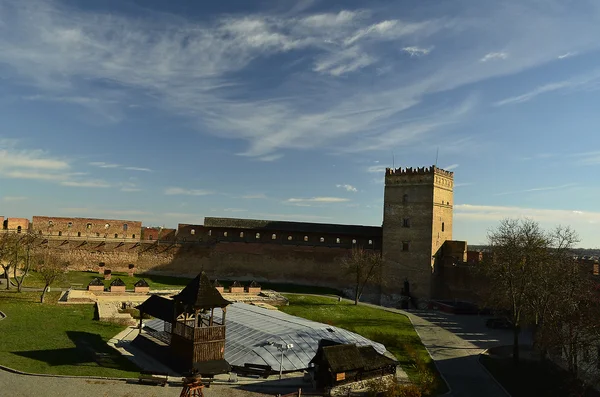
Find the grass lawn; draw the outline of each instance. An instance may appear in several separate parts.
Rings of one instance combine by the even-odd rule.
[[[357,305],[347,301],[339,302],[333,299],[322,297],[290,295],[286,295],[290,305],[279,309],[289,314],[343,328],[385,345],[387,349],[398,359],[400,364],[411,380],[418,382],[417,360],[423,362],[436,376],[432,395],[442,394],[448,389],[439,375],[431,359],[410,321],[406,316],[374,308]]]
[[[4,320],[0,320],[0,364],[26,372],[88,376],[137,377],[140,370],[128,360],[106,344],[109,339],[125,328],[121,326],[94,320],[94,305],[57,305],[58,293],[47,293],[45,304],[38,304],[40,293],[32,292],[0,291],[0,310],[8,316]]]
[[[109,287],[111,281],[117,278],[121,278],[125,283],[127,289],[133,289],[133,285],[141,278],[145,279],[148,283],[151,289],[181,289],[191,281],[191,278],[148,274],[134,274],[134,277],[129,277],[126,272],[112,272],[112,280],[104,281],[105,287]],[[336,296],[342,293],[334,288],[311,286],[306,286],[290,284],[261,282],[262,289],[270,289],[281,292],[321,294],[326,295],[331,294]],[[99,277],[104,278],[97,273],[89,271],[69,271],[61,280],[57,280],[51,287],[60,287],[67,288],[80,283],[84,289],[93,278]],[[29,287],[44,287],[43,281],[39,274],[31,271],[25,279],[24,286]],[[232,281],[219,279],[219,283],[227,288],[234,282]]]
[[[550,397],[599,397],[600,393],[590,388],[584,390],[579,382],[575,381],[569,376],[567,372],[550,363],[538,361],[530,361],[522,360],[516,367],[511,358],[494,358],[484,355],[479,358],[481,362],[488,370],[513,397],[539,396]]]

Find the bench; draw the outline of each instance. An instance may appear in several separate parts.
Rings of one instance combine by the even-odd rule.
[[[254,364],[248,363],[244,363],[244,367],[240,367],[237,372],[240,372],[244,374],[248,374],[257,375],[266,379],[272,372],[272,367],[269,365]]]
[[[168,374],[163,372],[147,371],[141,371],[138,379],[138,383],[149,383],[157,385],[166,386],[168,382]]]

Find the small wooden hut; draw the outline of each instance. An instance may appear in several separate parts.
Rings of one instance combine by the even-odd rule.
[[[139,279],[134,285],[134,292],[137,293],[149,293],[149,284],[143,279]]]
[[[95,277],[95,278],[91,280],[87,287],[87,291],[92,291],[103,292],[105,287],[103,281],[99,277]]]
[[[248,286],[247,288],[247,292],[250,294],[259,294],[261,291],[261,286],[256,281],[252,281]]]
[[[110,292],[113,293],[124,293],[126,290],[126,284],[119,278],[114,279],[110,284]]]
[[[397,364],[397,362],[377,352],[373,346],[357,346],[353,344],[341,344],[331,341],[325,340],[321,340],[316,354],[310,363],[315,364],[312,369],[313,375],[317,388],[323,390],[330,390],[343,385],[352,388],[352,383],[358,383],[367,380],[395,376]]]
[[[244,288],[242,284],[237,281],[233,281],[235,282],[230,286],[230,293],[242,293],[244,292]]]
[[[213,286],[220,292],[218,293],[222,293],[224,292],[224,288],[223,285],[220,284],[218,280],[215,279],[214,283],[213,281]]]

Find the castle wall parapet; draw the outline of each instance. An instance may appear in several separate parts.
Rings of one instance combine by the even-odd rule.
[[[420,167],[412,168],[414,167],[398,168],[386,168],[385,175],[388,176],[402,176],[425,175],[436,174],[441,175],[452,178],[454,173],[437,167],[434,165],[429,167]]]

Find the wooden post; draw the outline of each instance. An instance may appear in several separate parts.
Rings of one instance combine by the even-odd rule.
[[[214,309],[215,308],[211,308],[211,316],[209,322],[209,326],[213,326]]]
[[[227,308],[225,307],[223,308],[222,309],[223,314],[222,317],[222,325],[225,325],[226,311]]]

